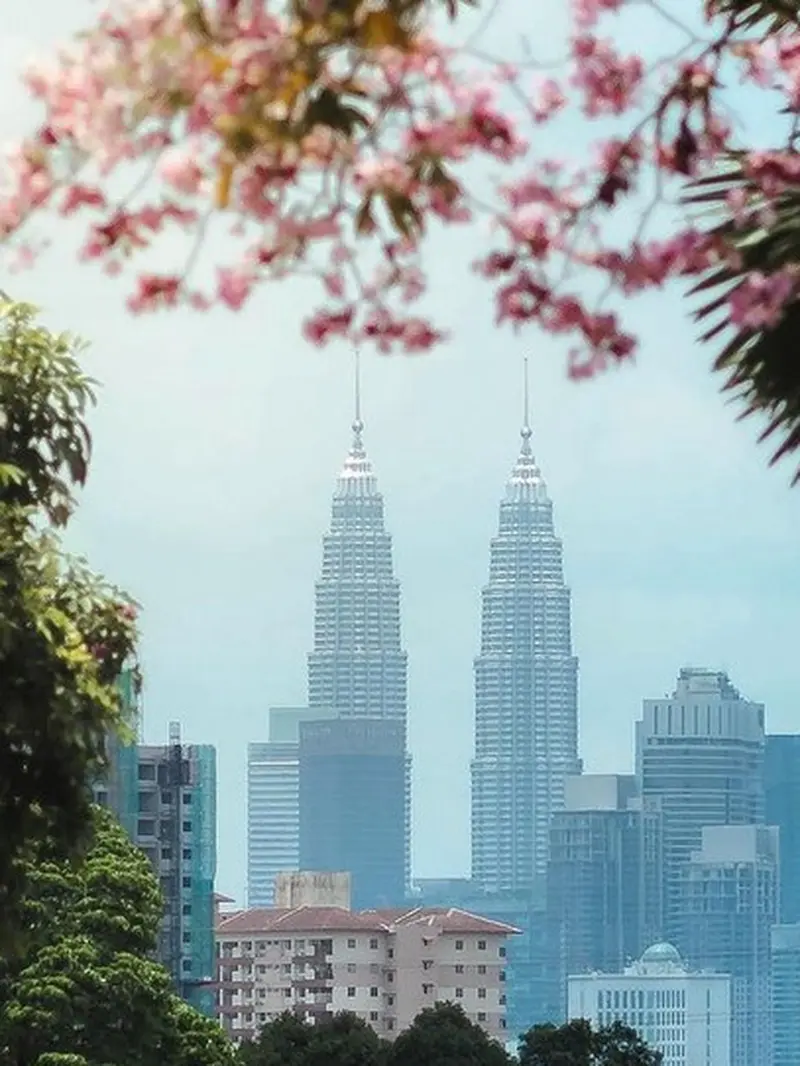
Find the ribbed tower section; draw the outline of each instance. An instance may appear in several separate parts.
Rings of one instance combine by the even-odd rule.
[[[315,588],[314,645],[308,657],[308,706],[333,709],[338,717],[400,720],[405,730],[407,706],[407,655],[401,644],[400,587],[393,570],[392,540],[384,525],[384,502],[363,444],[363,430],[357,386],[352,445],[340,472],[333,498],[330,530],[323,537],[322,571]],[[405,870],[410,873],[410,760],[407,755]]]
[[[578,662],[572,651],[570,593],[564,581],[561,540],[555,534],[552,503],[532,451],[526,404],[521,450],[506,487],[505,499],[500,504],[499,529],[491,544],[489,581],[482,591],[481,646],[475,665],[475,757],[472,764],[472,877],[480,885],[491,892],[543,892],[547,868],[550,813],[563,807],[565,776],[581,772],[578,751],[577,687]]]

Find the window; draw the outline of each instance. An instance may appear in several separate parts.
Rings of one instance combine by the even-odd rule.
[[[138,779],[141,781],[155,781],[156,777],[156,769],[154,764],[143,763],[139,763],[138,768]]]
[[[486,940],[478,940],[477,944],[478,950],[486,950],[487,944]]]
[[[506,980],[506,972],[505,970],[501,970],[499,974],[499,981],[501,982],[505,982]]]
[[[356,947],[356,939],[354,938],[349,938],[347,942],[347,945],[348,949],[355,949]]]
[[[503,944],[499,948],[499,956],[502,958],[506,957],[506,948]]]
[[[185,888],[191,888],[191,877],[184,876],[182,879],[182,886]]]
[[[347,994],[348,998],[355,998],[356,994],[356,987],[351,986],[347,988]]]
[[[478,1012],[477,1017],[478,1022],[484,1022],[488,1019],[486,1013],[481,1011],[482,1012]]]
[[[500,1028],[505,1029],[506,1027],[506,1019],[501,1017],[500,1020]]]
[[[460,939],[455,941],[455,950],[459,951],[463,950],[464,946],[464,941]]]
[[[192,852],[190,848],[183,848],[182,851],[182,855],[184,860],[190,860],[192,857]]]
[[[108,791],[98,791],[96,794],[97,803],[101,806],[108,806]]]
[[[455,970],[456,974],[463,974],[464,970],[464,968],[463,964],[456,964],[455,966]]]
[[[182,940],[184,944],[191,944],[191,932],[184,932],[182,935]]]
[[[192,832],[192,822],[184,820],[182,826],[184,832]],[[485,946],[485,941],[484,944]]]
[[[139,819],[137,827],[138,836],[153,836],[155,833],[155,821],[152,819]]]
[[[387,981],[390,983],[394,982],[394,971],[388,971],[386,977],[387,975]]]
[[[379,1018],[379,1013],[375,1011],[371,1011],[369,1017],[370,1017],[370,1021],[375,1022],[377,1022]]]
[[[393,1019],[388,1019],[387,1022],[387,1029],[391,1031],[392,1030],[394,1030],[394,1024],[395,1024]]]
[[[387,1000],[388,1006],[394,1006],[395,1000],[395,996],[391,995],[386,998],[388,999]]]
[[[431,993],[433,989],[433,985],[429,983],[423,983],[422,988],[423,994],[427,995]]]
[[[464,991],[463,988],[456,988],[455,991],[455,996],[458,1000],[459,999],[463,998]]]
[[[480,964],[479,966],[478,964],[478,973],[482,975],[486,974],[486,967],[484,964]]]
[[[182,912],[184,916],[190,916],[192,912],[191,904],[184,904],[182,908]]]
[[[161,848],[161,856],[162,860],[172,860],[172,848]]]
[[[424,970],[428,970],[432,968],[433,964],[433,960],[426,959],[422,961],[422,965]]]
[[[251,953],[253,946],[252,941],[244,941],[242,944],[242,949],[243,953]]]
[[[186,792],[183,796],[183,801],[184,805],[191,805],[192,801],[192,792]]]
[[[377,998],[379,993],[378,988],[379,987],[373,986],[370,989],[370,996],[373,998]]]
[[[356,964],[354,963],[348,963],[347,966],[347,972],[350,973],[355,973],[356,971]]]
[[[478,987],[478,999],[486,999],[486,987]]]
[[[390,959],[394,958],[394,950],[393,948],[389,948],[387,954]]]
[[[378,949],[379,943],[378,938],[371,938],[369,943],[370,949],[374,950]]]
[[[191,972],[192,964],[191,960],[184,959],[182,965],[182,969],[184,973]]]

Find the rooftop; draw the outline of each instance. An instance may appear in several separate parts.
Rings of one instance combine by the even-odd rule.
[[[486,918],[458,908],[430,907],[402,908],[356,912],[333,906],[300,906],[293,908],[253,908],[228,915],[221,915],[217,925],[217,934],[224,936],[280,932],[378,932],[391,933],[399,926],[424,925],[437,932],[496,935],[513,935],[521,932],[516,927]]]

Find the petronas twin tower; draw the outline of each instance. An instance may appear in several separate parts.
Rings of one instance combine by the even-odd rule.
[[[475,756],[472,766],[472,876],[476,886],[491,892],[539,892],[546,870],[550,814],[563,806],[565,776],[579,772],[577,748],[577,660],[571,651],[570,594],[564,581],[561,543],[555,534],[552,503],[533,453],[526,401],[521,448],[500,506],[499,529],[491,544],[489,580],[482,593],[480,652],[475,662]],[[385,528],[383,499],[364,446],[358,391],[352,445],[340,474],[333,500],[331,526],[323,541],[322,573],[317,583],[313,648],[308,657],[308,706],[335,709],[339,718],[391,720],[405,728],[407,709],[407,656],[401,643],[400,588],[393,571],[391,536]],[[410,882],[410,762],[406,754],[405,815],[405,884]]]

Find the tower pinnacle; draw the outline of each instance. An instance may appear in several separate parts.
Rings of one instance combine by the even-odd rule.
[[[354,350],[354,419],[352,423],[353,439],[352,452],[357,454],[363,452],[363,441],[362,436],[364,425],[361,415],[361,392],[360,369],[360,353],[358,349]]]
[[[529,370],[528,355],[526,354],[523,361],[523,421],[521,431],[521,436],[523,443],[522,448],[523,454],[531,454],[531,449],[530,441],[532,434],[532,430],[530,425],[529,402]]]

